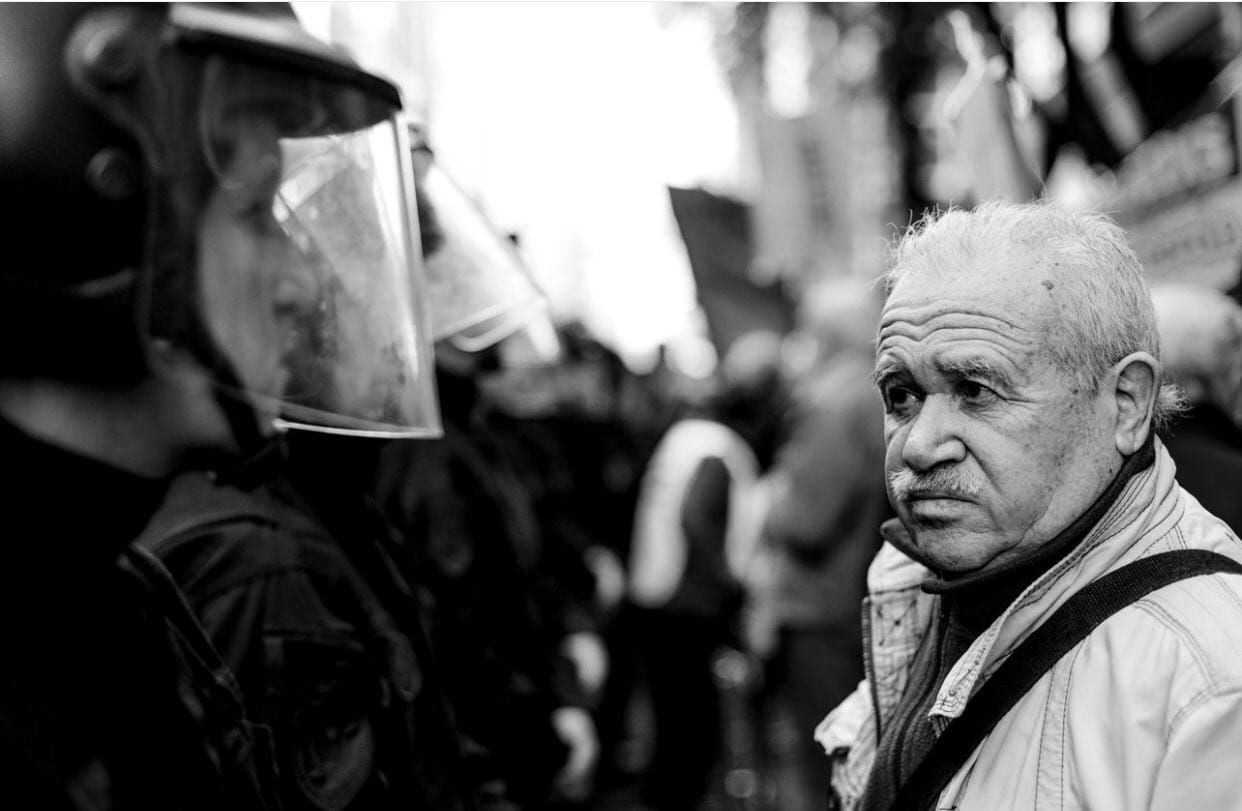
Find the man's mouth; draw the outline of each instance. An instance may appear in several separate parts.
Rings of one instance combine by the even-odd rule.
[[[905,504],[908,517],[923,526],[949,526],[963,518],[970,507],[971,501],[966,497],[958,494],[939,492],[925,492],[908,495]]]
[[[973,500],[969,495],[961,493],[944,491],[915,491],[907,494],[906,499],[911,502],[922,501],[955,501],[968,502]]]

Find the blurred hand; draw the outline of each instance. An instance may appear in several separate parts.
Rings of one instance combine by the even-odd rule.
[[[597,604],[603,613],[611,613],[619,604],[624,595],[626,587],[626,578],[623,565],[617,556],[610,550],[601,546],[592,546],[585,552],[585,562],[594,575],[596,584],[595,594]]]
[[[608,674],[609,664],[608,652],[599,635],[591,632],[578,632],[568,635],[561,643],[561,653],[573,663],[579,682],[591,701],[595,700],[602,689]]]
[[[592,788],[593,774],[599,755],[599,743],[594,723],[589,713],[585,709],[574,707],[562,707],[553,711],[552,719],[553,725],[560,739],[569,747],[570,751],[565,764],[554,780],[557,790],[569,800],[582,801],[588,797]]]
[[[778,586],[775,555],[765,537],[748,571],[745,583],[747,598],[741,617],[741,641],[748,652],[761,659],[768,659],[775,654],[778,643],[780,623],[777,610]]]

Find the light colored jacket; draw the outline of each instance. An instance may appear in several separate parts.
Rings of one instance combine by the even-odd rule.
[[[937,808],[979,811],[1000,809],[1195,810],[1242,809],[1242,577],[1214,573],[1161,588],[1109,618],[1070,651],[1023,696],[973,752],[942,793]],[[971,695],[1025,638],[1076,592],[1100,576],[1141,557],[1177,549],[1207,549],[1242,561],[1242,542],[1175,482],[1175,465],[1157,439],[1155,464],[1132,478],[1108,512],[1075,550],[1028,587],[972,645],[948,672],[929,716],[939,730],[962,712]],[[874,760],[877,725],[883,730],[902,694],[919,643],[938,614],[938,598],[918,589],[930,572],[886,543],[869,569],[865,621],[867,680],[820,724],[815,736],[833,760],[833,786],[846,809],[854,807]]]
[[[681,527],[681,510],[686,492],[700,463],[711,456],[721,459],[730,474],[730,499],[724,550],[730,572],[740,579],[747,570],[756,552],[763,513],[756,490],[759,473],[759,465],[752,450],[740,435],[723,424],[708,419],[686,418],[671,426],[659,443],[645,472],[636,509],[630,561],[629,595],[635,604],[648,608],[658,608],[669,604],[683,578],[689,554],[688,544]]]

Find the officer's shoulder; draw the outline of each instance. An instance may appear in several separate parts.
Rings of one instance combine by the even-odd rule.
[[[181,475],[170,488],[168,498],[140,536],[138,543],[156,554],[184,586],[187,572],[220,584],[300,572],[310,576],[333,577],[342,569],[342,553],[326,531],[310,518],[265,488],[247,490],[217,483],[201,473]]]

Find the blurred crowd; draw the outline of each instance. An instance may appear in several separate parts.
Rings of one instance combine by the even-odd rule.
[[[884,294],[872,278],[845,274],[804,289],[791,334],[754,329],[729,342],[709,376],[690,376],[665,355],[641,373],[578,322],[554,322],[515,241],[496,231],[435,160],[432,132],[402,119],[396,88],[306,35],[282,7],[119,8],[24,4],[0,8],[0,174],[9,244],[0,286],[0,441],[10,556],[0,589],[8,661],[0,688],[0,741],[7,784],[36,809],[534,809],[799,811],[823,807],[829,768],[813,729],[863,678],[862,601],[882,522],[894,516],[884,486],[883,409],[873,381],[875,333]],[[1242,525],[1236,475],[1242,468],[1242,305],[1218,289],[1170,284],[1155,287],[1165,364],[1192,407],[1163,437],[1185,487],[1238,532]],[[1028,198],[1039,193],[1019,164],[989,152],[991,190]]]

